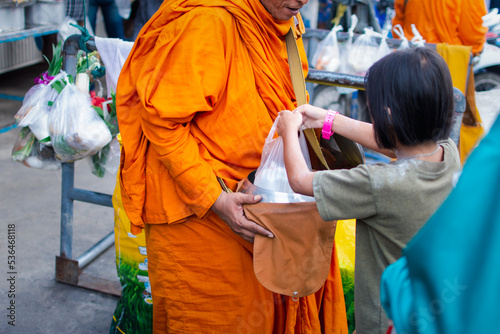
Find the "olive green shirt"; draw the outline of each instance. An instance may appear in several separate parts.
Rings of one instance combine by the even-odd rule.
[[[444,149],[444,158],[442,162],[428,162],[416,159],[399,160],[385,164],[362,165],[349,170],[320,171],[315,174],[313,180],[314,194],[321,217],[326,221],[356,218],[355,295],[356,334],[373,333],[385,334],[388,327],[388,320],[380,302],[380,278],[384,269],[399,258],[402,250],[408,242],[427,221],[445,199],[452,189],[454,175],[461,167],[458,150],[452,139],[438,142]]]

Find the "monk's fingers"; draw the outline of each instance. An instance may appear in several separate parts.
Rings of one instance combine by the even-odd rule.
[[[254,222],[254,226],[253,230],[254,234],[259,234],[269,238],[274,238],[274,235],[269,231],[263,227],[255,223]]]
[[[256,223],[250,220],[245,217],[243,217],[239,222],[239,226],[244,230],[249,232],[244,235],[249,235],[248,233],[254,238],[255,234],[259,234],[265,236],[265,237],[274,238],[274,235],[268,230]]]

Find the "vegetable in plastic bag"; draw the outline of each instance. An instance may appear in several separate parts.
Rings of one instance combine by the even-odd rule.
[[[261,158],[261,163],[255,175],[254,185],[261,188],[277,192],[292,194],[295,192],[291,189],[288,179],[284,159],[284,146],[282,136],[274,137],[276,133],[277,123],[280,116],[278,115],[266,139]],[[304,157],[309,168],[311,171],[311,165],[305,137],[301,130],[299,140]]]
[[[116,175],[119,167],[120,161],[120,146],[118,141],[115,137],[112,141],[95,154],[87,158],[89,162],[92,173],[98,177],[103,177],[106,175]]]
[[[337,38],[337,32],[343,29],[342,26],[334,26],[331,30],[323,40],[318,43],[317,47],[312,59],[312,64],[316,69],[330,71],[335,72],[339,69],[340,63],[340,56],[338,43]]]
[[[12,160],[19,162],[28,167],[50,170],[56,170],[61,168],[60,162],[55,158],[55,154],[52,148],[38,141],[29,128],[30,127],[23,127],[19,133],[18,137],[14,145],[11,155]]]
[[[53,107],[52,114],[49,124],[51,139],[57,158],[64,162],[74,161],[94,154],[111,141],[111,134],[103,120],[98,116],[96,112],[91,106],[90,97],[81,92],[74,84],[69,84],[62,90]]]

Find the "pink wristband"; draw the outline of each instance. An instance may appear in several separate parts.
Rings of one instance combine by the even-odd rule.
[[[327,139],[328,141],[333,134],[334,133],[332,127],[333,127],[333,123],[335,116],[339,113],[336,111],[328,110],[327,115],[326,113],[324,124],[322,130],[322,138]]]

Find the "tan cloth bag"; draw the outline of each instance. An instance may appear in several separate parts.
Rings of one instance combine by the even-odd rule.
[[[336,221],[324,222],[320,216],[315,202],[304,202],[300,203],[259,203],[251,205],[245,205],[244,209],[247,217],[272,232],[276,236],[272,239],[257,234],[254,241],[253,255],[254,271],[260,283],[269,290],[280,294],[295,297],[303,297],[315,293],[325,283],[330,269],[336,225]]]

